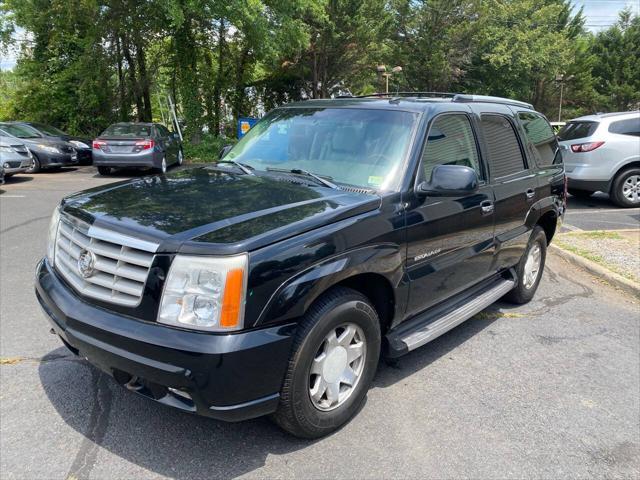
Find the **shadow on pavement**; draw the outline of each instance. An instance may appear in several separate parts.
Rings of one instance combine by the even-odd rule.
[[[10,177],[5,177],[5,185],[9,185],[20,184],[32,181],[33,177],[28,175],[22,174],[16,174]]]
[[[230,478],[251,472],[264,466],[268,455],[281,455],[304,448],[314,442],[295,438],[285,433],[267,419],[263,418],[232,424],[187,414],[167,407],[136,395],[119,386],[107,375],[62,347],[43,357],[39,367],[40,380],[49,399],[63,420],[86,438],[72,463],[69,476],[76,478],[88,478],[96,461],[98,446],[140,467],[164,476],[180,479],[213,478]],[[474,318],[434,341],[426,348],[419,349],[393,362],[381,362],[372,388],[385,388],[426,367],[472,337],[495,321],[489,309],[487,317]]]

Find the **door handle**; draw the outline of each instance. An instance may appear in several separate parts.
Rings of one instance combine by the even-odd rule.
[[[535,190],[532,188],[528,188],[525,193],[528,200],[534,198],[535,194]]]
[[[480,204],[483,216],[494,212],[494,205],[492,201],[488,200],[483,200]]]

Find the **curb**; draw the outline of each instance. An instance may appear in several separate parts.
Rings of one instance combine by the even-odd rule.
[[[640,299],[640,284],[632,281],[592,261],[564,249],[554,244],[549,245],[550,250],[560,255],[570,263],[583,269],[595,276],[604,280],[613,286]]]

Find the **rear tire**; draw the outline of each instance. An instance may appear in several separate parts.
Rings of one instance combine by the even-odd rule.
[[[546,259],[547,242],[545,232],[540,226],[536,226],[533,230],[526,249],[520,261],[516,267],[517,281],[516,287],[504,296],[503,299],[514,304],[524,304],[529,302],[533,297],[539,285],[543,272]]]
[[[591,196],[592,194],[596,192],[584,190],[570,189],[569,188],[568,193],[575,197],[580,198],[587,198]]]
[[[337,287],[322,295],[309,309],[299,326],[280,396],[280,405],[271,418],[282,428],[297,437],[312,439],[330,434],[352,419],[362,404],[376,371],[380,355],[381,335],[378,315],[368,299],[358,292],[347,288]]]
[[[25,173],[27,173],[31,174],[40,172],[42,168],[40,162],[38,158],[35,154],[32,153],[32,161],[31,166],[27,169]]]
[[[155,171],[156,173],[161,174],[165,174],[167,171],[167,167],[166,158],[164,155],[161,161],[160,167],[156,168]]]
[[[627,208],[640,206],[640,168],[630,168],[623,171],[617,175],[612,185],[611,196],[612,199],[615,204],[621,207]]]
[[[111,172],[111,168],[107,166],[98,166],[97,169],[98,169],[98,173],[103,176],[108,176]]]

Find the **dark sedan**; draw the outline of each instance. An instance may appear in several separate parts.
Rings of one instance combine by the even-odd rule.
[[[97,138],[93,142],[93,161],[101,175],[108,175],[112,168],[123,167],[135,167],[152,168],[158,172],[165,173],[169,165],[174,164],[180,165],[183,160],[182,146],[178,135],[169,131],[164,125],[153,123],[118,123],[110,126]]]
[[[66,141],[45,136],[37,130],[26,124],[15,122],[0,122],[0,135],[18,138],[28,148],[32,155],[32,160],[31,167],[26,171],[29,173],[36,173],[43,169],[78,165],[78,160],[77,151],[73,145]]]
[[[36,130],[46,138],[53,140],[57,140],[70,143],[76,150],[79,164],[88,165],[92,164],[92,157],[91,140],[88,138],[70,135],[55,127],[37,122],[19,122],[23,125],[27,125]]]

